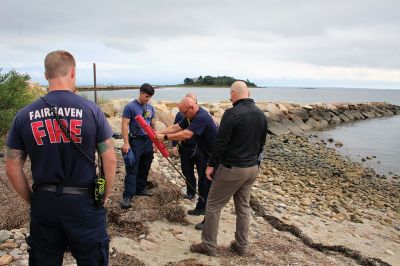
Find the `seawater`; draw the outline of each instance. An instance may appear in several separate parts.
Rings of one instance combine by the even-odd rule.
[[[367,167],[373,168],[377,173],[391,176],[394,174],[400,175],[400,139],[399,135],[400,129],[400,114],[392,117],[378,118],[359,121],[343,124],[332,129],[315,133],[320,138],[326,140],[330,138],[341,141],[343,146],[335,149],[341,154],[349,157],[354,161],[358,162]],[[366,158],[367,156],[372,158],[363,162],[361,158]]]
[[[251,97],[257,101],[268,101],[275,102],[280,101],[285,102],[306,104],[317,103],[332,103],[347,102],[351,103],[364,102],[385,102],[400,105],[400,90],[374,89],[333,88],[316,88],[312,89],[292,88],[280,87],[282,88],[264,88],[258,87],[256,88],[251,88]],[[225,100],[229,100],[230,94],[230,88],[198,87],[162,87],[155,90],[155,94],[152,99],[157,100],[179,101],[189,92],[196,94],[200,102],[217,102]],[[99,91],[97,96],[106,99],[136,98],[139,90],[119,90],[117,91]],[[84,92],[90,99],[93,99],[93,92]]]
[[[374,168],[379,174],[392,175],[388,173],[400,174],[400,139],[399,135],[400,129],[400,115],[388,118],[381,118],[359,121],[352,123],[344,124],[333,129],[315,133],[320,137],[324,139],[332,138],[336,140],[340,140],[345,146],[338,148],[338,152],[359,162],[366,166]],[[291,88],[251,88],[251,97],[256,101],[286,102],[303,104],[320,103],[340,103],[385,102],[393,104],[400,105],[400,90],[368,89],[330,88],[315,88],[311,89]],[[217,102],[230,99],[230,88],[190,87],[167,87],[157,89],[152,99],[155,100],[180,101],[185,94],[191,92],[197,94],[199,102]],[[136,98],[139,90],[121,90],[119,91],[104,91],[98,92],[99,97],[105,99]],[[376,158],[362,162],[361,158],[368,156],[376,156]],[[86,92],[87,97],[93,99],[93,93]]]

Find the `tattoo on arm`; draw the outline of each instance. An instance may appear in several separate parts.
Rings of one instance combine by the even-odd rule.
[[[25,160],[27,157],[27,153],[25,151],[21,150],[14,149],[7,147],[6,152],[6,157],[13,160]]]
[[[113,147],[112,139],[110,138],[102,142],[98,143],[97,144],[97,150],[99,154],[101,154],[108,150],[108,149],[112,149]]]

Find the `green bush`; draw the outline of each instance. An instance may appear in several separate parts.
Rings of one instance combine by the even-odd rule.
[[[0,69],[0,149],[4,144],[5,137],[11,125],[15,115],[17,111],[29,103],[34,99],[34,95],[30,91],[28,88],[29,86],[27,82],[31,77],[27,74],[21,74],[14,70],[12,70],[7,73],[1,73],[3,69]]]

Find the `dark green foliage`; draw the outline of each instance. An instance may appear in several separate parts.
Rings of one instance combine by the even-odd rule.
[[[12,70],[7,73],[1,73],[2,69],[0,69],[0,147],[4,146],[4,138],[6,134],[10,127],[14,117],[18,110],[29,103],[33,100],[33,96],[29,91],[27,82],[31,77],[27,74],[20,74],[14,70]]]
[[[227,76],[223,76],[213,77],[208,75],[204,77],[200,76],[197,78],[191,79],[193,78],[185,78],[184,81],[184,85],[205,86],[231,86],[233,82],[238,81],[235,78]],[[247,79],[248,80],[242,80],[250,87],[257,87],[257,85],[251,82]]]
[[[185,78],[184,81],[184,85],[193,85],[194,83],[193,79],[189,78]]]

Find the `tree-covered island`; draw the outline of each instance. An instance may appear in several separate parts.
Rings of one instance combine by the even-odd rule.
[[[200,76],[196,78],[185,78],[184,81],[184,85],[187,86],[226,86],[228,87],[232,85],[232,83],[239,79],[237,79],[227,76],[223,76],[213,77],[208,75],[206,76]],[[247,78],[246,80],[242,80],[250,87],[257,87],[256,83],[250,82]]]

